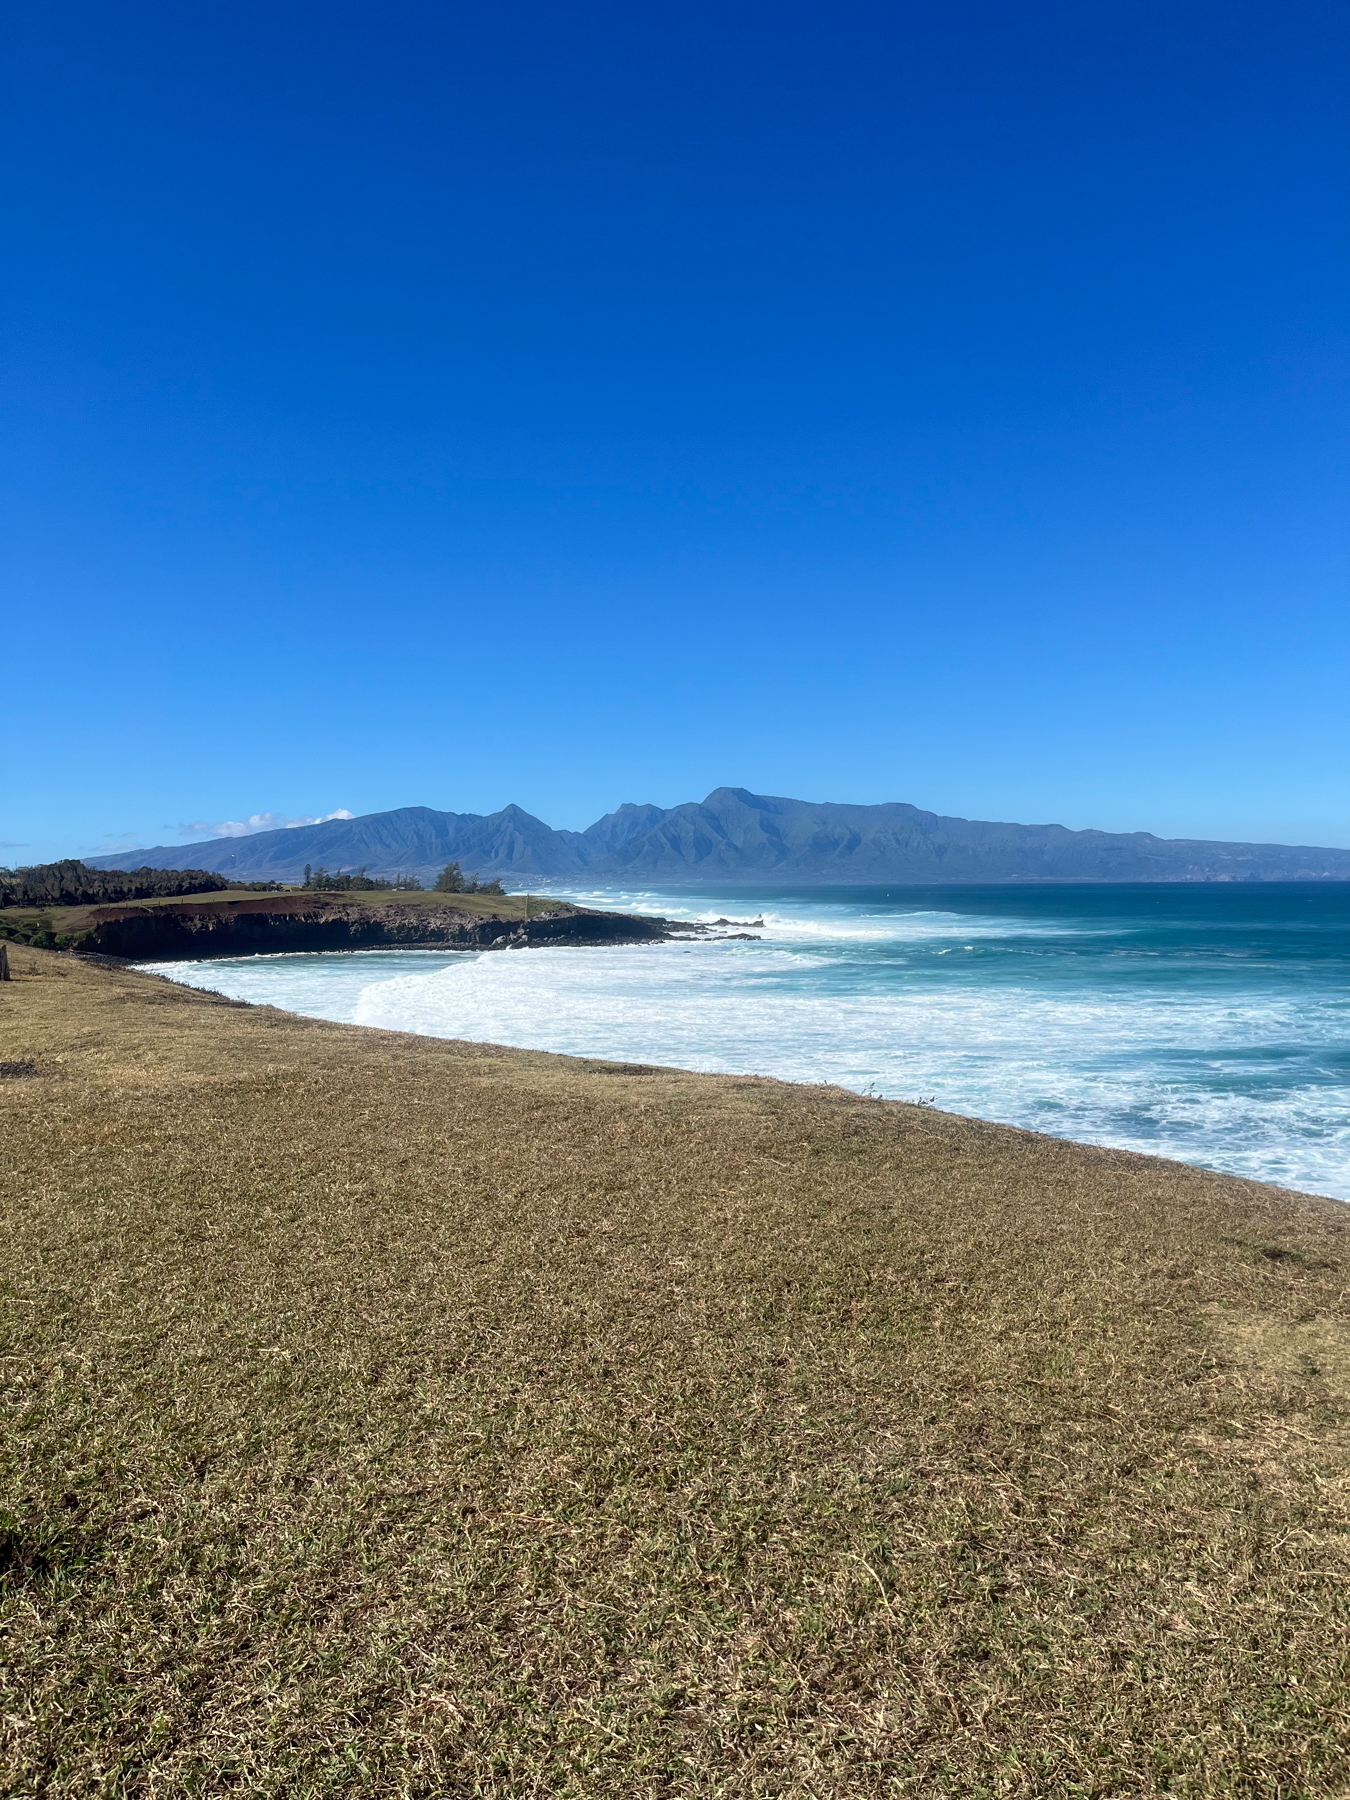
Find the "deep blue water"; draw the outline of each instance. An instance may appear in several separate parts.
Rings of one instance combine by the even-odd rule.
[[[697,918],[765,919],[760,941],[487,954],[395,952],[253,958],[173,966],[178,978],[318,1016],[577,1053],[836,1083],[1080,1139],[1145,1151],[1350,1199],[1350,884],[1303,884],[905,888],[553,889],[590,904]]]

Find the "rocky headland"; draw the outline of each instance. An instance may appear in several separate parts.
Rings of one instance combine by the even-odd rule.
[[[523,896],[507,896],[490,905],[455,896],[287,892],[243,895],[205,895],[179,900],[50,910],[12,923],[12,933],[20,942],[131,961],[183,960],[285,952],[335,951],[370,948],[501,949],[529,946],[643,944],[704,933],[706,928],[662,919],[591,910],[564,903],[532,901],[527,919]]]

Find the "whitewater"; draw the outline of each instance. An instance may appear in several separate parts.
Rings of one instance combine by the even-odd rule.
[[[753,930],[756,939],[484,952],[386,951],[264,956],[151,966],[179,981],[329,1020],[594,1057],[827,1083],[1100,1144],[1156,1154],[1336,1198],[1350,1199],[1350,883],[911,889],[551,889],[587,905]]]

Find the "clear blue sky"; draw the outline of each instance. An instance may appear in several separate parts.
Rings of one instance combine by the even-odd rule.
[[[580,826],[624,799],[674,804],[724,782],[815,799],[902,800],[970,816],[1350,845],[1350,667],[1344,522],[1347,10],[1331,0],[814,4],[227,0],[8,8],[6,88],[3,861],[177,840],[176,827],[416,804],[485,812],[513,799],[556,825]]]

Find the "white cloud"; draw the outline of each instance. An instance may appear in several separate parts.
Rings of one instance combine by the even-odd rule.
[[[338,819],[352,819],[355,814],[347,809],[337,809],[325,815],[289,817],[273,812],[264,812],[252,815],[243,820],[181,822],[174,828],[182,835],[199,838],[244,837],[271,830],[296,828]]]

